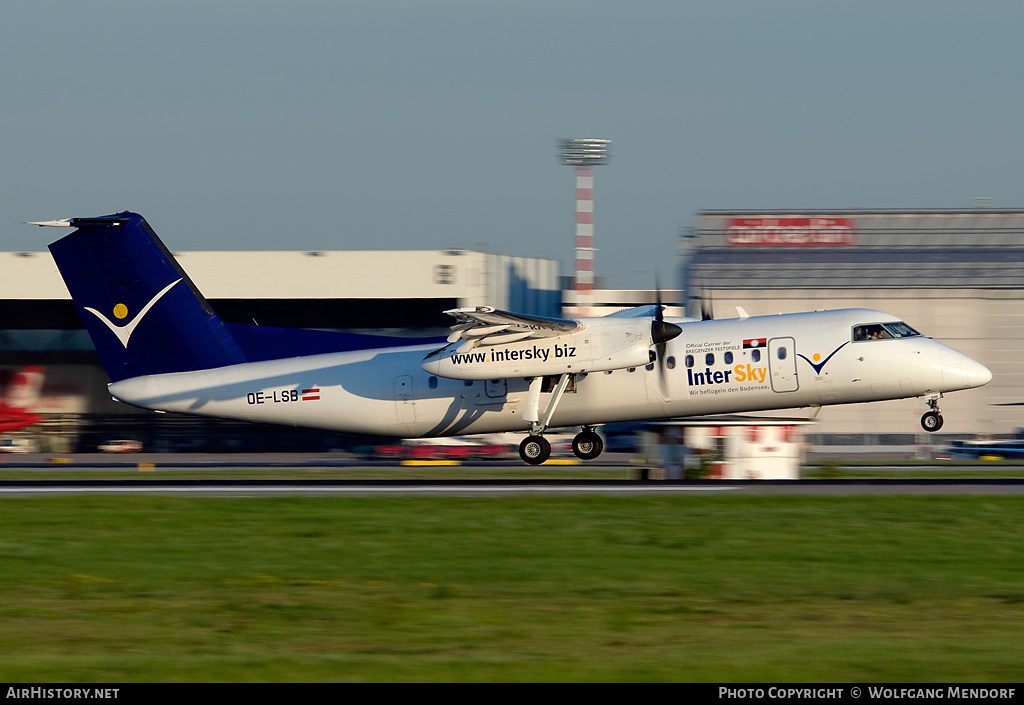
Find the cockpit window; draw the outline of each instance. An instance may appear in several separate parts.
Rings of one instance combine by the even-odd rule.
[[[877,324],[866,324],[855,326],[853,330],[853,341],[863,341],[902,338],[907,337],[918,336],[921,334],[903,322],[897,321],[896,322]]]
[[[881,324],[871,324],[867,325],[860,325],[853,328],[853,341],[862,341],[883,339],[892,337],[883,327]]]
[[[895,338],[911,337],[921,335],[919,332],[902,322],[896,321],[898,322],[887,323],[883,324],[887,331]]]

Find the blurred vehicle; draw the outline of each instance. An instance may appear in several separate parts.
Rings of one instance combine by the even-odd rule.
[[[0,452],[13,453],[24,453],[39,452],[38,444],[33,439],[17,437],[15,438],[8,438],[0,439]]]
[[[643,430],[643,424],[636,422],[624,422],[604,425],[600,427],[600,434],[604,437],[605,451],[617,452],[634,453],[638,451],[637,440],[637,434]]]
[[[382,459],[421,460],[466,460],[499,459],[514,457],[514,445],[482,437],[445,437],[447,438],[405,439],[399,443],[379,446],[375,450],[375,457]]]
[[[115,440],[111,440],[106,443],[102,444],[97,447],[98,451],[106,453],[126,453],[141,452],[143,448],[141,441],[130,439],[119,439]]]
[[[43,367],[34,366],[20,368],[12,377],[0,399],[0,431],[4,432],[17,430],[40,422],[44,417],[32,411],[39,402],[45,371]]]
[[[1017,459],[1024,458],[1024,440],[1020,439],[1013,440],[956,440],[937,454],[934,459],[941,460],[971,459],[988,460]]]

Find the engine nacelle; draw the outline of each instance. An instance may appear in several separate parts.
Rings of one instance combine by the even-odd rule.
[[[466,380],[483,380],[516,377],[534,377],[567,373],[595,372],[643,366],[652,362],[650,319],[586,319],[583,329],[566,334],[488,346],[486,339],[472,347],[460,340],[428,355],[421,365],[427,372],[443,377]]]

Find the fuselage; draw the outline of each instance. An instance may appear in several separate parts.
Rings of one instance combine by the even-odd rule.
[[[952,348],[912,331],[901,337],[872,338],[866,331],[899,321],[893,316],[867,308],[707,321],[675,319],[684,333],[665,344],[662,359],[649,365],[602,371],[570,368],[573,379],[548,424],[555,427],[862,402],[933,395],[980,386],[992,379],[988,369]],[[133,377],[109,385],[115,399],[146,408],[349,432],[402,437],[425,437],[526,430],[527,378],[453,379],[424,370],[424,360],[437,346],[415,346],[323,354],[226,366],[213,369]],[[507,350],[525,348],[527,342],[479,349],[480,358],[466,358],[465,365],[505,359]],[[528,344],[567,353],[578,332]],[[569,359],[552,356],[551,376],[562,374]]]

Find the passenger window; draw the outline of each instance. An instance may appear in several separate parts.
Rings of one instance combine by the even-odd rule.
[[[777,350],[777,358],[780,360],[785,360],[787,356],[787,351],[786,347],[780,346]]]
[[[669,356],[666,360],[666,365],[668,369],[674,369],[676,362],[674,356]]]
[[[710,367],[710,366],[714,365],[715,358],[713,353],[707,353],[705,359],[706,365]]]
[[[694,359],[692,355],[686,355],[684,359],[684,363],[687,368],[692,368],[694,365]]]
[[[428,385],[430,389],[436,389],[438,386],[438,378],[435,376],[430,376],[428,379]]]
[[[732,352],[726,352],[724,355],[724,360],[725,364],[732,364],[733,362],[734,357]]]
[[[753,362],[760,362],[761,357],[761,353],[759,349],[755,349],[751,351],[751,358]]]

